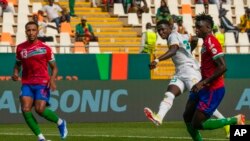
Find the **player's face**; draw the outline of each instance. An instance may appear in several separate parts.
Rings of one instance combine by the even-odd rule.
[[[209,28],[208,24],[204,21],[196,21],[195,26],[196,30],[195,28],[196,32],[196,35],[201,38],[204,38],[207,34],[209,32]]]
[[[49,0],[48,2],[50,3],[48,4],[52,6],[54,1],[55,0]]]
[[[29,41],[33,41],[37,39],[38,29],[36,25],[34,24],[29,24],[31,25],[27,25],[26,30],[26,34]]]
[[[157,26],[157,31],[161,37],[163,39],[167,39],[170,34],[171,34],[172,30],[167,24],[159,24],[161,25]]]

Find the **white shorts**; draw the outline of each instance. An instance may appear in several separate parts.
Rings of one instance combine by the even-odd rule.
[[[193,86],[198,82],[200,81],[202,77],[201,78],[201,74],[199,70],[193,68],[187,67],[185,68],[184,68],[180,71],[176,73],[170,81],[169,85],[175,85],[179,87],[181,91],[182,94],[186,88],[189,92]]]

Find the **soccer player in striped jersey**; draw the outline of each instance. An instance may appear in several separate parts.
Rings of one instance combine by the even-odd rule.
[[[50,93],[50,88],[52,91],[56,90],[56,86],[55,79],[58,71],[53,53],[50,47],[45,44],[37,39],[38,31],[38,24],[32,21],[25,24],[25,32],[28,40],[18,45],[17,44],[16,55],[16,60],[13,71],[12,79],[17,82],[19,74],[22,67],[22,84],[20,96],[21,108],[24,118],[27,124],[32,131],[38,138],[39,141],[45,141],[45,138],[41,132],[37,122],[35,118],[32,113],[33,105],[37,114],[48,120],[57,124],[62,139],[65,139],[68,133],[66,126],[66,121],[60,118],[52,111],[46,107],[49,103]],[[49,76],[48,63],[51,69],[51,76]]]

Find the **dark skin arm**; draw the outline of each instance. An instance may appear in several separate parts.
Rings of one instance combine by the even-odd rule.
[[[52,72],[48,86],[48,88],[49,86],[52,91],[56,90],[56,85],[55,81],[58,71],[58,69],[56,64],[53,60],[53,62],[49,62],[49,65],[52,71]]]
[[[157,59],[159,59],[159,61],[162,61],[170,58],[175,55],[177,51],[179,48],[179,46],[177,45],[171,45],[168,51]],[[151,70],[156,68],[156,66],[158,62],[156,62],[155,60],[151,62],[149,66]]]
[[[21,62],[20,61],[16,61],[14,66],[13,71],[12,79],[13,81],[17,81],[18,80],[18,76],[21,69]]]
[[[217,67],[213,75],[212,76],[205,79],[199,82],[192,87],[191,91],[195,93],[198,93],[203,87],[208,85],[216,79],[221,76],[225,73],[227,69],[226,70],[226,66],[225,62],[224,57],[220,57],[218,58],[215,60],[214,60]]]

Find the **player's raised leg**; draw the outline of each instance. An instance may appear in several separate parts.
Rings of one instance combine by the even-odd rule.
[[[144,112],[147,118],[151,121],[156,125],[158,126],[161,125],[163,120],[167,113],[171,108],[173,104],[173,102],[176,96],[179,96],[183,91],[184,87],[184,83],[180,80],[175,77],[171,80],[164,98],[161,102],[160,104],[158,113],[156,114],[153,112],[152,112],[150,108],[144,108]]]
[[[160,116],[152,112],[150,108],[146,107],[144,108],[144,112],[147,118],[151,121],[156,125],[158,126],[162,124],[162,119],[159,117]]]
[[[213,112],[213,116],[214,116],[219,119],[226,118],[216,109],[214,113]],[[229,138],[230,136],[230,127],[231,126],[227,125],[223,127],[225,128],[224,129],[226,134],[226,138]]]

